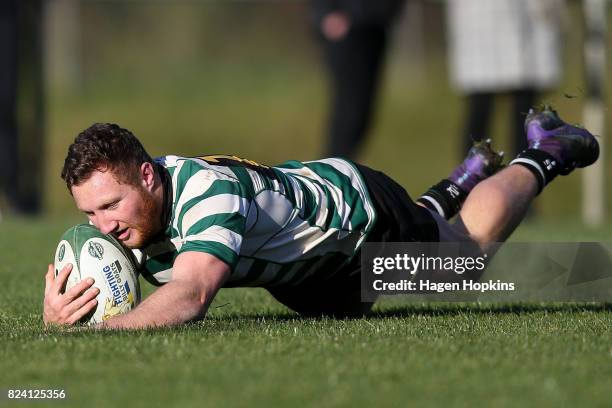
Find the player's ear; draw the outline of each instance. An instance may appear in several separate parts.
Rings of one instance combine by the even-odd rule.
[[[151,190],[154,184],[155,174],[154,169],[152,163],[146,162],[141,165],[140,170],[141,181],[143,186],[148,190]]]

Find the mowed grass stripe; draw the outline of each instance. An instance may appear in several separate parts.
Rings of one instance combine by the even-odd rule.
[[[40,220],[4,222],[0,245],[2,251],[0,307],[0,387],[63,387],[69,395],[66,406],[151,405],[190,406],[269,406],[284,405],[331,406],[484,405],[507,406],[607,406],[612,373],[612,314],[608,305],[545,305],[409,304],[383,300],[371,318],[354,320],[300,319],[260,289],[228,289],[221,292],[204,321],[175,328],[127,332],[107,332],[44,330],[41,325],[42,277],[60,236],[73,220]],[[560,236],[574,232],[547,226],[527,226],[521,239],[529,239],[530,230]],[[153,290],[145,282],[146,294]]]

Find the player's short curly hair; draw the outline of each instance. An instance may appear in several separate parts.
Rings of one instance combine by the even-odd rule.
[[[70,192],[73,186],[81,184],[89,178],[94,171],[106,171],[110,170],[119,183],[134,184],[138,183],[139,170],[142,164],[146,162],[153,163],[151,156],[147,153],[141,143],[130,131],[115,124],[107,123],[95,123],[78,135],[68,149],[61,175]]]

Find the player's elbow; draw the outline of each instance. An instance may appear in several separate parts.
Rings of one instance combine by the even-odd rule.
[[[188,292],[189,294],[186,299],[188,304],[186,308],[189,312],[186,320],[199,320],[203,319],[206,313],[209,304],[211,300],[211,296],[207,288],[200,285],[193,285],[193,283],[189,286]]]
[[[208,296],[205,294],[199,294],[196,298],[194,304],[194,310],[195,312],[193,320],[200,320],[204,318],[206,314],[209,302],[208,301]]]

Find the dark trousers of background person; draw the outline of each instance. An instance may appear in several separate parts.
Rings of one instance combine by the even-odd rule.
[[[489,137],[490,125],[495,97],[503,94],[496,92],[482,92],[468,95],[468,111],[463,138],[464,142],[461,157],[471,148],[474,140],[479,140]],[[532,89],[520,89],[508,93],[511,98],[512,108],[509,125],[512,133],[512,147],[514,150],[512,156],[527,148],[527,143],[524,128],[524,122],[529,109],[532,108],[536,97],[536,92]]]
[[[327,156],[340,156],[354,159],[370,125],[378,89],[380,73],[387,44],[387,27],[380,25],[353,26],[344,38],[338,41],[330,41],[323,39],[326,64],[329,71],[332,103],[328,126]]]
[[[21,214],[36,214],[41,210],[43,159],[44,154],[43,137],[44,126],[43,119],[43,75],[42,52],[42,0],[1,0],[0,5],[0,195],[4,195],[11,211]]]

